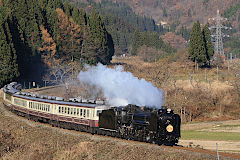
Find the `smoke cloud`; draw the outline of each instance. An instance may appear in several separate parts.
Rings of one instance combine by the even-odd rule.
[[[101,89],[105,97],[110,105],[117,106],[124,106],[128,104],[134,104],[140,106],[147,106],[160,108],[162,104],[162,98],[163,92],[157,88],[153,86],[153,84],[143,79],[139,80],[136,76],[135,78],[132,73],[124,71],[122,66],[117,66],[113,69],[109,68],[101,64],[97,64],[99,65],[92,67],[86,66],[87,71],[81,71],[78,77],[80,82],[87,83],[90,85],[96,86],[97,88]]]

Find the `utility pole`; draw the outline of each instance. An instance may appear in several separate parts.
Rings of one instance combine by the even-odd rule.
[[[232,57],[233,57],[231,52],[230,55],[230,61],[232,64]]]
[[[215,24],[216,25],[209,28],[210,29],[215,29],[216,31],[216,33],[212,35],[211,36],[215,38],[215,52],[213,57],[213,61],[216,60],[218,54],[219,55],[224,57],[225,56],[223,46],[223,42],[222,38],[225,37],[229,37],[229,35],[224,35],[226,34],[222,33],[222,29],[232,29],[231,27],[227,27],[222,25],[222,21],[226,21],[227,19],[228,18],[224,18],[220,16],[219,10],[217,10],[217,16],[213,18],[209,18],[208,21],[211,21],[212,20],[216,22]]]

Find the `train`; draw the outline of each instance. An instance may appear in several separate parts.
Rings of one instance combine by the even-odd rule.
[[[174,113],[174,111],[169,108],[163,108],[159,109],[129,104],[125,106],[111,106],[101,100],[89,100],[78,98],[72,98],[65,100],[61,97],[41,95],[22,91],[22,86],[16,82],[13,82],[4,86],[2,95],[3,99],[3,103],[6,107],[8,109],[14,113],[32,120],[51,124],[53,126],[95,134],[103,135],[144,142],[157,144],[160,145],[176,145],[181,135],[180,131],[181,123],[181,119],[179,115]]]

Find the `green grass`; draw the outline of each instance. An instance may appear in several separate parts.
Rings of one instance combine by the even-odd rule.
[[[218,127],[240,127],[240,124],[235,124],[237,125],[221,125]]]
[[[183,130],[181,133],[182,136],[181,139],[186,140],[203,140],[224,141],[240,141],[240,135],[239,133],[227,132],[206,132],[190,130]]]

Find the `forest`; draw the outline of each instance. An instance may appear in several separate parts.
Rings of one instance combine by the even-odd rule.
[[[164,43],[159,36],[169,31],[169,29],[164,28],[161,24],[157,24],[153,18],[142,15],[138,15],[134,12],[130,6],[123,2],[116,2],[114,3],[108,0],[103,0],[99,3],[92,1],[84,2],[80,2],[75,0],[71,0],[70,2],[79,6],[83,8],[95,7],[103,17],[107,29],[111,35],[112,35],[117,55],[126,54],[132,55],[136,55],[136,48],[140,48],[138,47],[146,44],[144,41],[141,45],[137,42],[140,37],[136,36],[136,32],[142,35],[141,38],[142,40],[149,41],[153,45],[147,46],[153,48],[159,50],[163,50],[169,54],[176,51],[169,45]],[[186,30],[182,30],[177,34],[181,34]],[[154,34],[158,38],[151,38]],[[160,44],[157,47],[156,44]]]
[[[101,63],[106,64],[110,63],[112,57],[115,53],[115,47],[119,54],[129,54],[136,55],[136,51],[140,46],[145,45],[160,50],[160,49],[169,54],[176,51],[169,44],[165,44],[159,36],[159,34],[164,32],[162,27],[156,25],[153,19],[142,16],[137,16],[127,5],[121,4],[115,4],[108,2],[103,2],[107,5],[102,5],[94,3],[94,5],[87,6],[87,4],[79,3],[76,5],[67,1],[55,0],[19,0],[15,1],[7,0],[0,1],[0,47],[0,58],[1,62],[0,69],[1,74],[0,81],[0,87],[9,82],[14,80],[23,81],[27,80],[34,81],[41,81],[45,79],[47,74],[49,79],[57,79],[64,76],[64,73],[56,73],[56,68],[61,66],[69,71],[69,65],[74,63],[74,65],[93,64]],[[138,38],[145,39],[143,42],[139,43]]]

